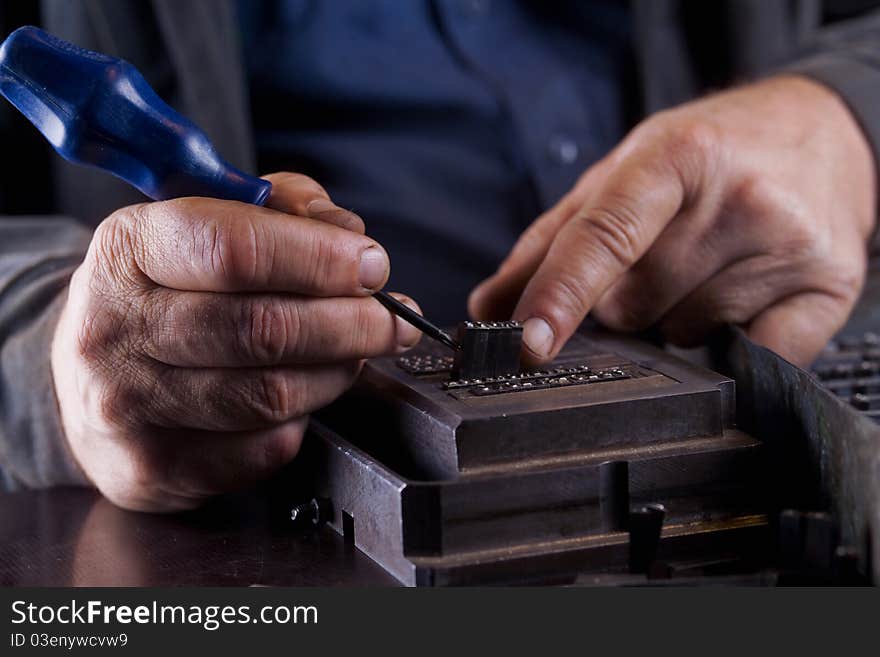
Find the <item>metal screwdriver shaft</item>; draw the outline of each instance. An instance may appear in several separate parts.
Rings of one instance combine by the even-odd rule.
[[[374,297],[393,314],[399,317],[421,331],[426,335],[440,342],[454,350],[460,350],[461,346],[445,332],[420,315],[403,303],[383,291],[374,293]]]

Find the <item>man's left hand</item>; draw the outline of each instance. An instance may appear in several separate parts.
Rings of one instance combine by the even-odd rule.
[[[525,357],[533,365],[553,358],[589,312],[605,326],[632,332],[656,325],[669,341],[686,347],[698,343],[722,323],[742,325],[751,338],[798,364],[808,364],[846,321],[863,286],[869,242],[875,226],[875,163],[867,140],[843,101],[829,89],[805,78],[785,76],[742,87],[654,115],[635,128],[619,146],[589,170],[562,200],[533,223],[495,274],[472,292],[470,312],[480,319],[511,317],[524,323]]]

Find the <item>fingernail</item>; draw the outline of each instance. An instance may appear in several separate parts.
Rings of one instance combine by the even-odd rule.
[[[334,203],[326,199],[318,198],[309,202],[306,208],[309,217],[313,217],[318,214],[339,209]]]
[[[409,349],[419,342],[423,333],[418,329],[399,317],[395,317],[396,327],[396,338],[399,345],[405,349]],[[400,301],[416,312],[421,314],[421,310],[413,300],[404,295],[395,293],[393,296]]]
[[[362,252],[359,269],[359,280],[361,285],[365,288],[371,290],[379,290],[384,283],[388,275],[389,265],[388,258],[384,250],[376,246],[371,246]]]
[[[549,356],[555,341],[555,336],[553,331],[549,324],[543,319],[538,317],[532,317],[525,321],[523,328],[523,341],[528,349],[540,358],[545,358]]]

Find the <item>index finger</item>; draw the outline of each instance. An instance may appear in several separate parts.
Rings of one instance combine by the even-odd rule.
[[[315,219],[329,223],[363,234],[365,230],[364,222],[358,215],[333,203],[325,189],[317,181],[302,174],[287,172],[277,172],[262,177],[273,184],[271,194],[267,201],[266,206],[286,213]]]
[[[527,285],[514,311],[513,319],[524,322],[523,339],[527,361],[543,362],[555,356],[605,291],[645,253],[681,207],[685,196],[684,185],[676,169],[650,152],[633,153],[610,173],[595,196],[563,225],[554,239],[543,261]]]
[[[365,296],[381,288],[388,278],[390,265],[387,254],[377,242],[361,234],[318,220],[294,216],[270,209],[234,202],[203,198],[185,198],[139,206],[134,213],[131,226],[136,261],[143,273],[159,285],[179,290],[222,292],[288,292],[312,296]]]

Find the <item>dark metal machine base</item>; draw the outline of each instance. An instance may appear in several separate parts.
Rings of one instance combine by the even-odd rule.
[[[406,585],[448,585],[490,583],[571,582],[582,573],[663,571],[681,575],[712,564],[749,561],[768,547],[762,444],[736,428],[735,391],[733,380],[690,364],[642,342],[597,334],[575,338],[546,372],[498,381],[469,381],[455,386],[440,354],[425,352],[370,362],[355,389],[316,420],[300,461],[300,476],[311,478],[313,494],[327,503],[329,523]],[[519,386],[480,394],[480,388],[501,384]],[[552,377],[563,377],[558,385],[546,385]],[[542,385],[522,388],[529,381],[542,381]]]

